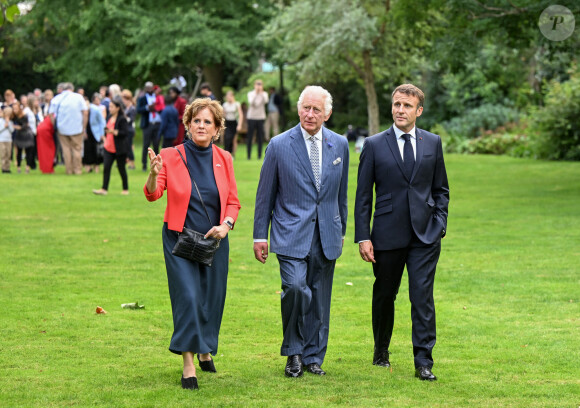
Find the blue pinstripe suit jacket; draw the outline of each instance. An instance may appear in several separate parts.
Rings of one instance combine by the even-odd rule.
[[[321,241],[325,257],[331,260],[339,258],[342,251],[342,237],[346,234],[347,212],[347,195],[349,156],[349,147],[346,138],[322,127],[322,160],[320,193],[316,189],[314,177],[300,125],[272,138],[266,150],[257,191],[254,220],[254,239],[267,239],[270,223],[270,251],[282,255],[303,259],[309,252],[317,218],[319,225]]]

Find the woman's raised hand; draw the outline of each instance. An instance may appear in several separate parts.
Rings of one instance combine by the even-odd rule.
[[[148,154],[150,161],[150,171],[153,176],[157,176],[161,170],[163,165],[163,161],[161,155],[156,155],[154,151],[150,148],[148,148]]]

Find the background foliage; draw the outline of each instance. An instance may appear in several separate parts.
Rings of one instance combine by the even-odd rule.
[[[0,89],[13,88],[18,95],[37,87],[53,87],[57,81],[68,80],[93,91],[98,85],[116,82],[133,89],[149,79],[163,85],[176,73],[184,74],[191,90],[199,72],[210,82],[219,99],[224,88],[237,90],[242,101],[256,76],[266,77],[269,84],[279,87],[281,75],[277,68],[272,74],[260,72],[261,63],[266,60],[283,69],[284,87],[288,99],[287,126],[296,120],[295,104],[297,94],[308,83],[319,83],[331,91],[336,102],[330,125],[341,134],[350,125],[369,129],[371,134],[391,125],[390,94],[396,85],[409,81],[422,88],[427,96],[424,113],[419,122],[421,127],[442,132],[447,150],[461,152],[504,153],[551,159],[577,160],[577,142],[571,137],[553,152],[549,152],[553,135],[537,120],[531,121],[538,111],[543,123],[563,122],[561,110],[543,108],[559,98],[558,93],[575,86],[568,84],[580,51],[580,31],[578,27],[568,39],[558,42],[546,40],[538,28],[539,14],[554,1],[548,0],[354,0],[265,0],[245,1],[223,0],[177,0],[165,5],[151,0],[108,0],[98,1],[36,0],[30,11],[3,21],[1,27]],[[580,8],[576,0],[561,0],[574,14],[580,27]],[[0,5],[14,13],[15,0],[1,0]]]

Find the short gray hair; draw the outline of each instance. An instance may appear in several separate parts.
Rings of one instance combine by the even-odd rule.
[[[69,82],[64,82],[62,85],[62,89],[65,90],[69,90],[74,91],[74,87],[73,83]]]
[[[112,98],[121,94],[121,89],[119,85],[117,84],[111,84],[108,89],[109,89],[110,97]]]
[[[325,116],[329,114],[332,110],[332,102],[333,102],[331,94],[325,89],[320,86],[310,86],[306,86],[300,95],[297,104],[298,111],[299,109],[300,111],[305,94],[318,94],[324,96],[324,112]]]

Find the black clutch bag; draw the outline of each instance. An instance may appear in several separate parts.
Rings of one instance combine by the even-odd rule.
[[[204,238],[204,234],[188,228],[184,227],[182,232],[178,234],[178,239],[172,251],[172,254],[192,261],[211,266],[215,253],[219,247],[220,240],[212,237]],[[187,169],[204,209],[210,225],[212,224],[211,220],[208,213],[196,183],[192,176],[180,151],[176,148],[183,162]]]
[[[211,266],[215,253],[219,247],[220,243],[220,240],[212,237],[204,238],[204,234],[188,228],[183,228],[183,232],[179,233],[177,241],[172,251],[174,255],[200,263]]]

